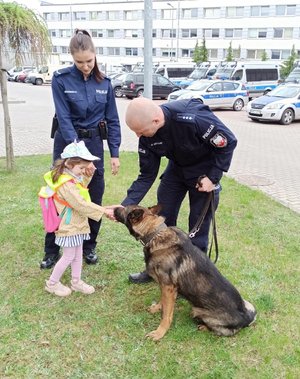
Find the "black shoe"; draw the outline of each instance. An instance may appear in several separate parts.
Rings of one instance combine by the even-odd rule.
[[[85,251],[83,252],[83,256],[85,260],[86,263],[89,264],[96,264],[98,260],[98,258],[97,253],[96,255],[94,248],[93,250]]]
[[[49,269],[53,267],[60,258],[60,255],[56,255],[58,256],[53,256],[47,258],[45,256],[43,260],[40,264],[40,268],[43,269]]]
[[[141,284],[146,283],[153,281],[152,277],[149,276],[146,271],[145,271],[138,273],[130,274],[128,278],[130,282],[137,284]]]

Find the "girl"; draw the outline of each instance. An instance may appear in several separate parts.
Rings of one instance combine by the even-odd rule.
[[[102,207],[90,201],[88,189],[85,186],[89,180],[85,175],[86,170],[96,170],[92,162],[100,158],[91,154],[82,141],[78,143],[76,141],[66,146],[61,155],[61,160],[56,161],[53,170],[45,174],[44,177],[48,185],[56,194],[54,198],[58,213],[62,216],[62,220],[57,231],[55,233],[55,243],[59,246],[63,246],[63,255],[56,264],[50,277],[46,282],[45,290],[58,296],[67,296],[71,294],[71,290],[80,292],[86,294],[92,294],[95,290],[93,286],[87,284],[81,280],[82,263],[83,255],[83,241],[89,239],[90,228],[89,227],[88,218],[99,221],[104,213],[109,219],[114,219],[113,214],[113,210],[114,206],[108,207]],[[59,281],[68,266],[71,266],[71,289],[64,285]],[[66,202],[71,207],[65,207],[59,200]]]

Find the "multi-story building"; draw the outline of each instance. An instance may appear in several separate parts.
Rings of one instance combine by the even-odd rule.
[[[231,43],[235,59],[242,59],[261,60],[262,54],[266,53],[268,58],[272,60],[283,60],[289,58],[293,46],[300,57],[300,0],[213,0],[209,2],[200,0],[152,0],[152,54],[154,62],[169,60],[191,61],[196,44],[201,45],[204,37],[210,60],[224,60]],[[100,62],[111,65],[124,64],[133,64],[143,61],[144,51],[144,34],[145,2],[141,0],[112,0],[92,1],[67,0],[62,4],[52,4],[50,0],[41,3],[40,11],[47,23],[53,46],[53,52],[60,54],[62,64],[72,61],[68,49],[69,40],[76,28],[83,28],[90,31],[97,50],[97,57]]]

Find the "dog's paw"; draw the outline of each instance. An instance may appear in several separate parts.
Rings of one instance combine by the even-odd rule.
[[[160,311],[161,311],[161,303],[153,303],[148,309],[148,311],[152,314],[156,313]]]
[[[147,334],[146,337],[152,339],[154,341],[158,341],[164,336],[165,332],[163,332],[158,329],[156,330],[155,330]]]
[[[203,324],[199,324],[197,327],[198,331],[207,331],[208,330],[207,326]]]

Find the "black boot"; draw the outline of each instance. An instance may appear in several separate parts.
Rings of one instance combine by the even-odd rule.
[[[135,284],[140,284],[147,283],[153,281],[153,279],[148,275],[146,271],[143,271],[143,272],[131,274],[129,276],[129,281]]]
[[[56,255],[48,255],[50,256],[45,255],[45,256],[40,264],[40,268],[43,269],[49,269],[53,267],[60,258],[60,255],[58,254]]]
[[[97,254],[96,254],[94,249],[90,250],[87,250],[83,251],[83,256],[87,264],[96,264],[98,260],[98,258]]]

